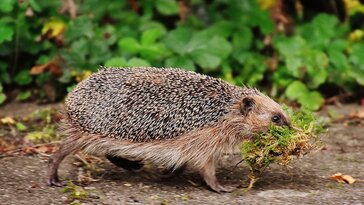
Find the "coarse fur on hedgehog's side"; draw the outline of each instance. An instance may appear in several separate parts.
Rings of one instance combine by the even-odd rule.
[[[218,79],[203,75],[178,69],[138,68],[112,68],[101,70],[79,84],[68,96],[66,102],[67,113],[63,122],[63,132],[67,137],[62,143],[59,151],[51,157],[49,171],[49,184],[59,185],[57,173],[58,166],[65,156],[78,150],[82,150],[89,153],[119,157],[125,159],[131,159],[146,160],[170,169],[176,169],[186,165],[199,171],[207,184],[215,191],[228,191],[217,180],[215,174],[215,164],[222,154],[233,152],[242,141],[250,137],[255,133],[266,130],[271,122],[273,116],[278,116],[280,120],[273,123],[282,125],[288,123],[288,119],[280,106],[271,99],[255,89],[236,87]]]

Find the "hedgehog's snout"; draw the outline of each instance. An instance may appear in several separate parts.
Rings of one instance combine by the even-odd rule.
[[[276,125],[279,126],[283,127],[284,126],[291,127],[291,124],[288,118],[281,114],[274,114],[271,119],[271,122]]]

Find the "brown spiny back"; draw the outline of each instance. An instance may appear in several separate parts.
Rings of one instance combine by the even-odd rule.
[[[195,129],[210,125],[219,121],[229,112],[229,108],[244,95],[260,94],[258,90],[233,86],[221,80],[192,72],[170,68],[166,69],[154,68],[110,68],[101,70],[80,83],[76,87],[68,96],[66,103],[67,112],[73,124],[80,126],[84,131],[109,137],[134,141],[146,141],[175,138]]]

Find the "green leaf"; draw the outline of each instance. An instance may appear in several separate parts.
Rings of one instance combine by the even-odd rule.
[[[16,100],[20,101],[24,101],[28,99],[31,95],[31,92],[29,91],[23,91],[21,92],[17,95]]]
[[[231,44],[225,39],[219,36],[216,36],[207,42],[205,51],[215,55],[222,59],[223,59],[227,58],[230,54],[232,50]]]
[[[128,61],[128,66],[133,67],[150,67],[150,63],[147,61],[140,58],[133,58]]]
[[[328,47],[329,47],[331,39],[336,35],[336,33],[338,21],[337,17],[331,15],[325,14],[319,14],[314,18],[312,22],[306,25],[302,26],[301,30],[298,31],[302,33],[302,35],[312,47],[322,49]]]
[[[139,26],[139,30],[143,32],[147,30],[155,29],[159,30],[164,34],[166,33],[166,29],[164,24],[161,22],[157,21],[153,21],[147,20],[149,21],[142,21],[144,22],[140,25]]]
[[[179,54],[182,55],[186,54],[187,50],[187,47],[186,47],[188,43],[191,39],[194,33],[194,31],[190,29],[181,27],[183,28],[178,28],[169,32],[164,39],[163,43],[164,42],[166,46],[174,52]]]
[[[354,66],[355,67],[353,67],[348,71],[349,75],[350,76],[356,80],[360,85],[364,85],[364,70],[358,68]]]
[[[309,92],[299,97],[298,101],[301,105],[303,107],[313,111],[318,110],[323,104],[324,103],[324,99],[320,93],[316,91],[312,91],[314,92]]]
[[[48,55],[41,55],[39,56],[38,57],[38,58],[36,62],[36,64],[40,65],[41,64],[45,64],[50,61],[51,61],[51,59],[52,57]]]
[[[79,60],[84,61],[86,60],[86,55],[89,54],[89,45],[88,41],[84,38],[81,38],[81,39],[74,41],[71,46],[72,55],[79,57]],[[80,63],[82,63],[81,61]]]
[[[103,43],[105,42],[100,40],[95,40],[93,43],[89,44],[89,64],[94,65],[99,65],[103,64],[106,60],[110,59],[112,54],[111,55],[110,49],[107,44]]]
[[[39,5],[36,0],[29,0],[29,3],[34,11],[39,12],[41,11],[41,7]]]
[[[156,0],[156,5],[158,12],[159,12],[164,15],[170,15],[177,14],[179,10],[179,8],[176,0]]]
[[[348,46],[349,41],[342,39],[335,39],[331,44],[330,42],[330,46],[327,48],[329,52],[334,50],[338,52],[342,52],[346,50]]]
[[[205,69],[215,69],[220,64],[222,60],[228,57],[232,49],[230,44],[227,40],[220,36],[213,36],[215,35],[205,31],[194,33],[191,38],[190,36],[184,40],[188,40],[188,43],[181,44],[176,47],[171,39],[176,40],[175,35],[172,39],[170,36],[167,36],[167,41],[174,50],[181,55],[187,54],[200,66]],[[179,30],[177,35],[184,34],[186,30]]]
[[[156,29],[150,29],[143,32],[141,38],[141,45],[151,45],[155,43],[157,39],[161,37],[161,36],[165,34],[165,32],[164,30]]]
[[[335,67],[336,68],[340,71],[345,71],[349,67],[349,63],[347,58],[345,54],[340,51],[336,50],[329,50],[328,54],[331,62]]]
[[[280,87],[287,87],[293,80],[291,75],[287,68],[283,66],[279,66],[277,70],[273,73],[272,79],[274,83]]]
[[[268,12],[264,11],[258,11],[254,14],[256,14],[256,16],[254,20],[259,27],[262,33],[266,35],[273,32],[275,27],[274,28],[274,24],[270,17]]]
[[[186,53],[190,53],[196,50],[202,50],[207,48],[209,40],[211,40],[212,36],[213,37],[215,36],[211,33],[204,31],[200,31],[202,32],[194,33],[194,34],[191,39],[187,44],[185,48],[186,49]]]
[[[205,30],[208,31],[206,32],[213,33],[215,35],[220,36],[225,38],[230,36],[233,31],[234,27],[234,24],[232,22],[226,21],[219,21],[217,22]]]
[[[155,60],[162,59],[167,53],[165,48],[163,44],[155,44],[147,46],[142,46],[139,51],[141,55],[141,56],[147,60]]]
[[[327,67],[329,61],[325,53],[315,50],[309,50],[302,54],[303,61],[307,71],[309,77],[308,80],[308,87],[311,88],[316,88],[325,82],[327,78],[328,74],[326,67]]]
[[[1,2],[0,11],[6,13],[8,13],[12,11],[14,6],[14,3],[15,5],[17,1],[15,0],[2,0]]]
[[[205,52],[202,50],[199,51],[197,50],[193,52],[190,55],[197,64],[206,70],[214,70],[221,62],[221,58],[220,58],[215,55]]]
[[[284,57],[286,65],[287,68],[294,77],[299,78],[303,75],[300,69],[304,66],[304,57],[302,56],[307,50],[307,45],[305,41],[302,37],[296,36],[295,37],[289,38],[278,38],[274,39],[274,43],[278,50],[280,54]]]
[[[280,53],[285,56],[295,56],[299,54],[308,47],[307,46],[305,39],[304,39],[300,36],[295,36],[293,37],[289,38],[283,37],[285,38],[278,38],[280,37],[275,38],[273,42],[274,44],[277,48]]]
[[[128,37],[120,39],[118,43],[119,49],[121,52],[136,53],[139,51],[140,47],[140,45],[136,39],[131,37]]]
[[[195,71],[195,66],[192,60],[184,56],[174,56],[167,59],[166,59],[165,63],[165,67],[184,68],[182,69],[193,71]]]
[[[66,88],[66,89],[69,94],[76,86],[76,84],[74,84],[69,86]]]
[[[6,96],[4,93],[0,93],[0,105],[4,103],[7,97]]]
[[[23,85],[27,85],[31,83],[32,82],[32,78],[29,73],[28,70],[23,70],[21,71],[16,75],[15,79],[14,79],[17,84],[22,86]]]
[[[18,121],[15,125],[17,130],[23,132],[21,131],[26,131],[27,129],[27,128],[23,123],[19,122]]]
[[[313,69],[312,72],[309,72],[309,76],[307,84],[309,88],[313,89],[318,87],[324,83],[325,83],[328,76],[328,71],[327,73],[326,69],[322,69],[316,68],[317,69]]]
[[[250,49],[252,44],[253,38],[253,34],[249,28],[243,27],[245,28],[242,28],[238,31],[233,34],[233,38],[232,43],[234,47],[239,50],[246,50]]]
[[[352,46],[352,51],[349,58],[350,62],[351,62],[356,65],[359,69],[364,70],[364,43],[359,43]]]
[[[115,57],[113,58],[112,58],[106,61],[104,65],[106,67],[124,67],[128,65],[125,59],[121,57]]]
[[[94,26],[91,21],[87,16],[80,16],[75,19],[71,21],[70,22],[64,33],[64,37],[66,42],[69,42],[80,38],[81,37],[86,37],[89,39],[91,39],[94,35],[94,30],[95,32]]]
[[[306,95],[308,93],[308,89],[307,88],[302,82],[298,81],[294,81],[288,86],[285,92],[285,96],[286,95],[288,99],[292,100],[296,100],[300,98],[302,95]]]
[[[105,25],[107,26],[99,27],[97,28],[96,33],[97,39],[102,39],[103,43],[109,45],[114,45],[118,38],[117,39],[118,35],[116,32],[116,29],[113,25],[109,24]]]
[[[46,73],[42,73],[36,76],[36,81],[35,79],[36,85],[39,87],[43,87],[41,86],[45,85],[46,82],[50,80],[48,79],[51,79],[52,75],[50,72],[44,72]]]
[[[14,32],[13,28],[2,22],[0,22],[0,44],[2,44],[2,43],[7,41],[11,41],[13,36]]]
[[[257,83],[263,79],[264,72],[268,69],[267,68],[264,64],[260,63],[266,61],[265,57],[257,53],[252,53],[246,52],[245,51],[244,56],[241,56],[240,61],[238,61],[242,63],[239,75],[235,78],[236,82],[241,83],[247,84],[251,86],[255,86]]]

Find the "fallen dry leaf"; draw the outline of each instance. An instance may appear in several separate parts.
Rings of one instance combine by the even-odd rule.
[[[332,179],[338,181],[336,182],[344,183],[344,182],[349,184],[353,184],[356,180],[352,177],[349,175],[344,175],[341,173],[337,173],[329,177]]]
[[[53,61],[48,61],[50,62],[41,65],[37,65],[32,67],[29,74],[36,75],[46,72],[44,71],[50,71],[54,76],[58,77],[62,74],[62,70],[60,66],[55,62]]]
[[[353,118],[357,118],[364,119],[364,109],[358,109],[360,110],[356,110],[349,114],[349,117]]]
[[[3,117],[5,118],[1,118],[0,121],[2,124],[13,125],[17,122],[12,118],[10,117]]]
[[[54,145],[50,144],[39,144],[41,145],[30,146],[24,147],[22,151],[26,154],[36,154],[41,153],[50,154],[55,152],[56,150]]]
[[[13,141],[2,139],[0,137],[0,153],[6,153],[10,151],[15,149],[16,147],[17,146],[15,141],[13,139]]]

